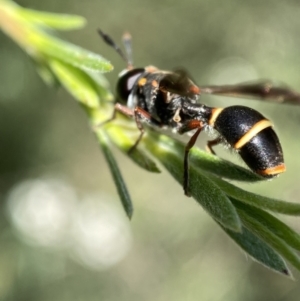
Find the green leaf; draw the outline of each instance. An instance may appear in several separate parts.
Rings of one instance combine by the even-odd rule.
[[[134,136],[131,135],[130,130],[126,131],[122,131],[122,129],[119,124],[115,125],[110,122],[105,127],[108,133],[110,138],[115,145],[125,154],[139,166],[147,171],[152,172],[159,173],[160,171],[155,162],[144,152],[137,147],[129,153],[137,138],[139,134],[139,131],[133,127],[133,131]]]
[[[249,215],[249,210],[246,211],[242,208],[238,208],[238,212],[242,221],[246,228],[259,237],[263,240],[275,250],[283,257],[289,261],[292,265],[300,271],[300,260],[299,256],[289,245],[289,244],[278,236],[278,232],[275,233],[264,225],[255,217]]]
[[[49,64],[52,70],[60,81],[63,86],[73,95],[75,99],[79,100],[81,103],[91,108],[96,108],[99,106],[99,102],[98,89],[96,85],[90,77],[83,71],[63,62],[56,60],[48,60]]]
[[[105,59],[101,56],[70,43],[64,41],[51,35],[40,26],[36,25],[36,18],[34,23],[19,14],[21,12],[26,14],[26,10],[19,8],[14,2],[8,1],[2,1],[0,8],[0,13],[2,17],[0,19],[0,26],[3,31],[12,38],[31,56],[38,59],[45,56],[50,59],[56,59],[67,63],[83,70],[87,70],[97,72],[107,72],[112,70],[113,66]],[[73,21],[73,25],[77,22],[77,26],[81,21],[76,17]],[[48,23],[50,19],[55,23],[59,24],[57,17],[55,22],[53,18],[48,18]],[[65,18],[66,22],[70,22],[71,18]],[[29,12],[30,16],[35,13]]]
[[[150,172],[159,173],[160,173],[160,171],[155,162],[147,156],[147,154],[141,150],[134,148],[129,154],[127,153],[132,160],[138,165],[142,168]]]
[[[227,195],[247,204],[254,206],[254,207],[266,209],[275,212],[283,214],[294,215],[300,215],[300,204],[287,202],[259,195],[246,191],[231,184],[217,177],[212,175],[208,175]]]
[[[223,226],[236,232],[241,232],[241,223],[238,215],[234,207],[231,202],[219,187],[216,185],[198,170],[190,166],[189,175],[190,175],[189,186],[190,193],[201,206],[217,221]],[[183,153],[174,147],[172,148],[167,147],[159,140],[154,143],[151,139],[147,139],[147,135],[144,140],[147,148],[164,166],[181,185],[183,181]],[[161,140],[165,140],[165,136],[161,136]]]
[[[119,194],[122,204],[126,213],[129,218],[130,219],[131,219],[133,212],[133,205],[129,194],[125,183],[122,176],[115,159],[110,149],[109,142],[109,140],[107,136],[101,128],[96,131],[97,135],[100,146],[108,164]]]
[[[50,27],[54,29],[63,30],[68,30],[82,28],[86,23],[85,18],[76,15],[62,14],[49,13],[45,12],[41,12],[34,10],[18,7],[18,14],[22,17],[28,22],[30,22],[39,26],[46,26]]]
[[[104,76],[103,74],[99,73],[92,72],[88,71],[85,71],[85,72],[93,81],[94,82],[98,92],[98,94],[100,98],[101,105],[104,106],[108,103],[106,102],[111,102],[114,98],[113,94],[110,91],[110,86],[108,81]]]
[[[33,47],[45,56],[59,60],[86,71],[105,72],[111,71],[114,67],[105,59],[99,55],[72,44],[51,36],[41,31],[42,30],[33,29],[27,33],[27,42]]]
[[[242,233],[237,233],[225,228],[221,226],[226,233],[248,254],[255,260],[269,268],[280,273],[285,275],[292,276],[292,275],[282,257],[260,238],[244,227],[242,229]]]
[[[41,60],[31,60],[34,62],[36,69],[37,72],[40,76],[44,82],[46,84],[50,86],[51,87],[56,87],[60,86],[60,83],[57,77],[53,72],[49,66],[45,61]]]
[[[264,227],[268,229],[271,232],[284,241],[290,246],[299,251],[300,251],[300,235],[278,219],[267,212],[263,210],[255,208],[251,206],[244,204],[237,200],[231,198],[232,202],[239,211],[243,211],[243,214],[246,214],[253,219],[254,219]]]

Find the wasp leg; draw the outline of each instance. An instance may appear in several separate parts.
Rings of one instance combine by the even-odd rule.
[[[214,155],[216,155],[216,154],[212,147],[221,143],[222,141],[223,140],[219,137],[213,140],[207,141],[206,150],[210,153]]]
[[[144,122],[154,126],[161,126],[161,125],[158,121],[151,117],[151,115],[140,107],[135,107],[135,109],[133,110],[119,103],[115,103],[114,110],[112,116],[108,119],[101,123],[97,125],[96,124],[96,128],[100,127],[112,121],[116,118],[116,113],[119,112],[128,117],[132,118],[134,117],[138,130],[139,128],[140,134],[138,138],[134,144],[129,150],[128,153],[131,153],[137,146],[141,140],[143,136],[144,132],[144,129],[142,123]]]
[[[124,106],[119,103],[115,103],[113,112],[111,117],[104,121],[96,125],[95,128],[101,127],[106,124],[112,121],[116,118],[116,113],[119,112],[129,117],[133,117],[134,116],[133,111],[128,108],[129,107]]]
[[[145,122],[150,124],[152,123],[152,119],[150,114],[141,108],[139,107],[135,107],[135,110],[134,108],[133,113],[138,130],[139,128],[140,134],[138,138],[134,144],[129,150],[128,153],[130,153],[137,147],[141,140],[144,134],[144,128],[142,124],[142,122]]]
[[[189,191],[189,160],[188,162],[189,153],[191,149],[195,144],[199,135],[204,127],[202,122],[197,120],[192,120],[181,126],[178,130],[179,133],[182,134],[191,130],[196,129],[196,131],[185,146],[184,163],[184,167],[183,184],[184,192],[186,196],[190,196]]]

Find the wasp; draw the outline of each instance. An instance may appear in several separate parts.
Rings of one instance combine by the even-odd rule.
[[[126,55],[112,39],[112,38],[99,29],[99,34],[107,44],[115,49],[127,64],[127,68],[120,73],[116,88],[117,96],[112,117],[108,121],[114,119],[117,111],[135,120],[140,135],[131,149],[136,148],[143,136],[144,132],[143,123],[155,127],[167,127],[179,134],[191,133],[191,136],[185,147],[183,185],[185,195],[189,196],[189,152],[195,144],[200,133],[205,130],[217,132],[217,138],[207,142],[207,150],[214,154],[213,147],[219,144],[224,144],[235,150],[250,169],[255,173],[264,178],[273,178],[286,171],[281,144],[277,135],[273,129],[273,125],[271,121],[257,111],[246,106],[236,105],[223,108],[211,107],[199,102],[200,94],[211,94],[246,98],[250,97],[258,99],[292,103],[300,103],[300,94],[286,88],[276,87],[267,82],[259,82],[217,86],[199,86],[195,84],[185,70],[170,71],[164,71],[152,66],[137,68],[133,67],[131,56],[131,38],[129,34],[122,36],[126,51]]]

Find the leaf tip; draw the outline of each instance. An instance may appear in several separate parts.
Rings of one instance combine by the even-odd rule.
[[[230,225],[230,230],[235,231],[233,232],[240,233],[240,235],[243,231],[243,229],[241,221],[238,216],[237,219],[233,220],[231,224]],[[226,226],[229,228],[227,224]]]
[[[109,72],[114,70],[114,66],[109,62],[107,64],[107,71]]]
[[[123,207],[125,211],[127,218],[128,216],[129,221],[131,221],[133,216],[134,209],[132,205],[133,204],[126,204],[126,206],[123,202]]]
[[[288,268],[285,268],[281,270],[281,273],[286,276],[287,276],[293,280],[294,280],[293,274],[291,272]]]
[[[282,273],[289,276],[290,274],[290,273],[288,269],[284,269],[283,268]]]

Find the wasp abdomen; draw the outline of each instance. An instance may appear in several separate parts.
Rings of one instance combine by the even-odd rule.
[[[227,107],[222,110],[217,117],[214,124],[215,129],[221,134],[232,147],[248,132],[252,129],[254,125],[261,121],[267,119],[263,115],[256,111],[248,107],[240,106],[230,106],[232,107]]]
[[[285,167],[282,150],[279,140],[276,134],[273,129],[270,127],[265,129],[258,134],[254,137],[239,150],[239,154],[248,166],[254,171],[264,177],[271,178],[285,171]]]
[[[273,177],[285,171],[282,149],[278,138],[272,127],[271,122],[258,112],[250,108],[242,106],[231,106],[233,107],[228,107],[219,112],[214,123],[214,127],[228,144],[236,150],[250,169],[264,177]]]

